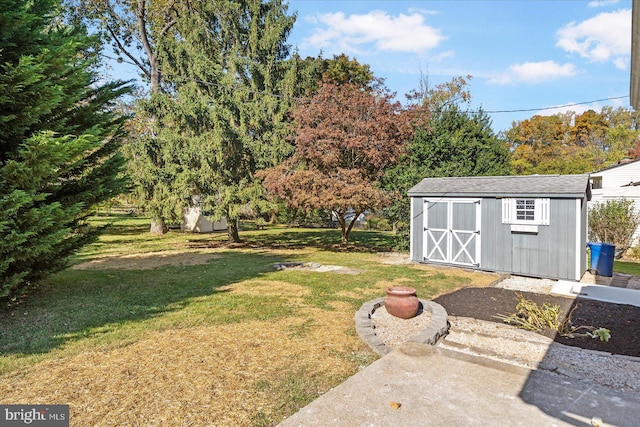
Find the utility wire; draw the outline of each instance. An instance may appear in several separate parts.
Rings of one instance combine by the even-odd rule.
[[[523,109],[499,110],[482,110],[488,114],[510,113],[525,112],[545,111],[589,104],[599,102],[609,101],[629,98],[629,94],[623,96],[611,97],[573,103],[550,107],[531,108]],[[228,86],[217,83],[189,77],[187,77],[171,73],[165,73],[160,70],[161,74],[184,80],[225,89]],[[284,95],[248,90],[249,93],[267,95],[278,99],[299,101],[303,101],[306,99],[300,98],[294,98]],[[101,54],[103,57],[112,60],[129,64],[138,67],[138,65],[131,61],[125,60],[121,58],[114,58],[108,55]]]
[[[492,110],[494,111],[485,110],[486,113],[492,113],[490,114],[499,113],[506,113],[523,112],[542,111],[549,110],[558,109],[575,106],[588,104],[596,102],[600,102],[620,99],[629,98],[629,94],[624,96],[612,97],[599,99],[588,101],[566,104],[558,106],[551,107],[533,108],[525,109],[503,110]]]

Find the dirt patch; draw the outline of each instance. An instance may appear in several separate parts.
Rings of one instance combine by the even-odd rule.
[[[404,265],[413,263],[408,253],[392,252],[385,252],[379,254],[380,262],[384,264],[399,265]]]
[[[356,269],[342,266],[328,265],[324,265],[312,262],[283,262],[281,263],[274,264],[274,268],[279,271],[296,270],[300,270],[318,272],[342,274],[355,275],[365,272],[363,270]]]
[[[205,264],[211,260],[220,256],[214,253],[186,252],[174,252],[164,251],[160,252],[122,255],[99,258],[95,259],[75,265],[71,268],[81,270],[101,270],[108,269],[131,270],[144,270],[157,268],[167,266],[184,266]]]

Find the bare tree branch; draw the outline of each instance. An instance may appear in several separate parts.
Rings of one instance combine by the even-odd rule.
[[[149,70],[145,67],[143,63],[141,62],[127,50],[115,33],[111,26],[107,24],[106,27],[110,34],[113,40],[117,45],[120,51],[124,53],[130,60],[134,62],[134,63],[147,77],[151,78],[151,74]]]
[[[160,92],[160,73],[158,69],[157,58],[153,50],[147,34],[146,11],[145,4],[145,0],[138,0],[137,4],[137,8],[135,12],[138,25],[138,30],[141,40],[142,45],[148,57],[150,66],[149,74],[151,89],[151,94]]]

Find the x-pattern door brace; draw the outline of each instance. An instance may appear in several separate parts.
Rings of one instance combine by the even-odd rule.
[[[466,230],[451,230],[453,236],[460,245],[460,250],[452,257],[451,262],[456,263],[473,264],[474,258],[467,248],[474,241],[477,234],[474,232]],[[466,240],[464,242],[460,239],[460,235],[465,233],[469,233]],[[471,262],[459,260],[462,254],[465,254]]]
[[[437,251],[440,255],[440,260],[445,261],[447,260],[447,257],[443,251],[441,246],[443,242],[446,243],[447,230],[433,230],[429,229],[427,232],[428,237],[433,244],[433,248],[431,250],[427,255],[427,259],[433,259],[434,252]],[[436,241],[433,231],[443,232],[440,236]]]

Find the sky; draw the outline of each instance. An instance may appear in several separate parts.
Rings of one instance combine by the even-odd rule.
[[[368,64],[376,77],[384,78],[387,86],[402,102],[406,93],[419,88],[421,76],[428,76],[430,88],[460,76],[470,76],[471,109],[481,108],[491,116],[493,129],[496,133],[511,128],[514,122],[529,118],[536,114],[547,115],[568,111],[582,112],[591,109],[598,111],[605,105],[630,108],[631,0],[428,0],[414,1],[390,0],[289,0],[289,13],[297,13],[297,20],[287,42],[303,57],[322,55],[325,59],[344,53],[364,64]],[[117,64],[116,77],[127,79],[136,77],[136,69],[125,70],[126,64]]]
[[[494,131],[498,132],[512,127],[513,122],[529,118],[536,114],[547,115],[567,111],[582,112],[591,109],[598,111],[605,105],[630,107],[631,0],[427,0],[417,1],[367,0],[289,0],[289,12],[297,12],[297,19],[288,41],[303,57],[321,55],[327,59],[342,52],[370,66],[375,76],[384,78],[389,89],[397,93],[398,99],[403,100],[406,93],[419,87],[421,75],[428,76],[430,88],[459,76],[470,76],[471,109],[481,108],[490,114]]]

